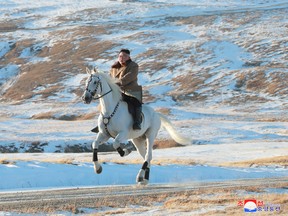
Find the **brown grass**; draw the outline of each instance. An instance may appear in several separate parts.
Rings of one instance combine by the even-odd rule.
[[[64,164],[75,164],[74,162],[74,158],[56,158],[50,157],[52,158],[41,159],[41,162],[51,163]],[[15,158],[15,160],[12,160],[0,159],[0,164],[5,164],[3,165],[11,164],[12,164],[12,165],[17,163],[17,161],[29,161],[32,159],[21,159]],[[35,161],[34,159],[33,161]]]
[[[235,86],[238,90],[239,89],[245,85],[246,79],[245,74],[243,73],[239,73],[241,74],[237,74],[236,78],[236,82]]]
[[[4,159],[0,159],[0,164],[7,165],[12,165],[17,163],[14,161],[12,161]]]
[[[17,30],[18,28],[19,30],[19,26],[24,22],[22,19],[22,21],[18,19],[19,20],[9,20],[9,22],[5,21],[0,21],[0,32],[12,32]]]
[[[97,112],[92,112],[81,115],[66,115],[64,114],[59,116],[57,112],[55,111],[56,112],[49,111],[51,112],[46,112],[33,115],[31,118],[34,119],[51,119],[67,121],[84,120],[95,119],[97,115]]]
[[[161,149],[165,148],[180,147],[184,145],[179,144],[173,140],[171,139],[167,140],[155,140],[154,147],[153,145],[154,149]]]
[[[252,91],[256,91],[257,92],[267,85],[267,83],[265,81],[265,75],[264,71],[253,71],[255,72],[248,74],[250,75],[247,80],[247,89]]]
[[[97,31],[103,32],[103,28],[93,26],[89,27],[80,27],[76,29],[67,31],[68,30],[59,30],[51,33],[51,37],[56,37],[58,36],[66,40],[58,41],[53,47],[42,47],[38,50],[34,50],[36,57],[48,57],[50,61],[40,62],[33,64],[24,61],[26,60],[20,57],[20,53],[26,48],[34,46],[34,40],[20,40],[15,43],[2,61],[3,63],[8,64],[12,62],[16,64],[22,64],[19,79],[13,84],[13,88],[8,89],[3,95],[3,99],[8,99],[14,101],[28,99],[36,95],[33,90],[40,86],[45,87],[45,90],[37,92],[41,97],[46,98],[60,91],[64,87],[59,82],[69,74],[70,76],[74,74],[80,73],[85,71],[85,65],[86,61],[85,58],[91,58],[95,59],[106,51],[112,48],[115,44],[109,41],[99,42],[93,37],[90,36],[99,32]],[[82,86],[73,90],[75,93],[80,94],[81,90],[79,90]],[[75,49],[76,45],[80,48]]]
[[[154,110],[157,112],[159,112],[165,115],[169,116],[171,113],[171,109],[169,108],[164,108],[162,107]]]
[[[231,162],[222,164],[220,165],[227,166],[232,166],[243,167],[260,166],[281,166],[288,167],[288,155],[286,156],[279,156],[267,158],[263,158],[254,160],[245,161],[235,162]]]
[[[273,117],[275,116],[265,116],[259,117],[258,116],[257,121],[264,122],[288,122],[288,117],[283,115],[277,116]]]
[[[54,114],[55,114],[55,113],[51,111],[52,112],[48,112],[36,114],[31,117],[33,119],[52,119]]]
[[[238,206],[238,201],[243,201],[246,199],[250,199],[252,198],[257,200],[264,201],[264,203],[279,204],[282,206],[280,213],[282,215],[286,214],[288,210],[284,208],[288,202],[288,195],[273,194],[263,193],[258,189],[251,190],[251,187],[236,187],[232,188],[214,188],[210,189],[208,188],[185,192],[184,193],[162,194],[157,196],[139,197],[140,200],[130,199],[128,201],[129,205],[141,205],[136,209],[140,208],[140,210],[144,206],[153,206],[154,203],[163,202],[163,205],[159,207],[159,212],[177,212],[181,214],[180,212],[184,213],[192,212],[190,213],[196,212],[197,215],[213,215],[217,214],[222,215],[243,215],[243,207]],[[123,208],[116,204],[112,204],[107,200],[103,203],[99,203],[98,207],[103,206],[107,206],[114,208],[122,208],[120,209],[106,211],[102,213],[92,214],[93,215],[103,215],[106,213],[113,213],[119,212],[123,213],[136,212],[128,208]],[[260,194],[252,195],[248,195],[251,191],[256,191]],[[220,207],[224,210],[216,210],[214,209]],[[242,191],[240,195],[237,191],[241,189]],[[245,196],[245,191],[248,193]],[[279,187],[283,187],[280,184]],[[141,200],[144,202],[139,202]]]
[[[243,207],[238,205],[238,201],[243,201],[246,199],[254,199],[262,201],[267,204],[281,204],[281,212],[273,212],[281,215],[285,215],[288,213],[288,209],[284,207],[288,204],[288,194],[273,194],[263,193],[248,195],[251,191],[250,192],[249,188],[244,187],[242,192],[240,195],[237,191],[237,188],[224,190],[220,189],[205,190],[205,192],[201,190],[194,194],[188,193],[177,197],[171,198],[164,202],[163,207],[165,209],[186,212],[194,212],[198,215],[208,216],[213,215],[234,215],[238,216],[243,215]],[[215,210],[215,208],[219,207],[224,210]],[[263,215],[271,215],[270,211]],[[247,195],[244,194],[245,190]],[[203,211],[203,213],[200,212]]]
[[[173,81],[179,84],[179,87],[173,91],[170,92],[170,95],[177,100],[184,101],[191,100],[195,101],[200,100],[205,100],[206,96],[195,92],[204,84],[205,80],[210,77],[209,76],[207,72],[206,74],[205,71],[201,71],[203,72],[198,72],[194,74],[191,74],[183,75],[173,78]]]
[[[52,159],[46,159],[42,161],[44,162],[51,163],[49,162],[60,164],[74,164],[74,159],[70,158],[56,159],[50,158]]]
[[[187,24],[196,26],[207,25],[212,25],[213,23],[217,17],[217,16],[212,15],[214,16],[193,16],[186,18],[182,18],[177,21],[180,25],[187,25]]]

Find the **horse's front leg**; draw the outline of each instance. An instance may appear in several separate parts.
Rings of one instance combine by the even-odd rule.
[[[120,145],[122,143],[123,143],[128,140],[128,131],[124,131],[120,132],[115,138],[115,142],[114,140],[113,146],[117,151],[121,157],[123,157],[128,155],[132,152],[130,151],[132,150],[124,148],[123,150]]]
[[[98,133],[96,138],[92,144],[93,151],[93,155],[94,171],[98,174],[100,174],[102,171],[102,167],[100,163],[98,161],[98,151],[99,145],[103,144],[103,143],[109,139],[109,137],[104,134],[100,132],[101,133]]]

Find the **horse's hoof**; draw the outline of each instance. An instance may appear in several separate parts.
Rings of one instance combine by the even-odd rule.
[[[94,171],[98,174],[102,173],[102,167],[101,165],[97,171],[97,168],[94,168]]]
[[[150,180],[144,179],[141,181],[137,183],[140,185],[147,185],[149,181]]]
[[[125,152],[124,156],[130,155],[129,154],[133,151],[130,149],[123,149],[124,153]]]
[[[97,170],[97,174],[103,173],[102,172],[102,166],[99,166],[101,167]]]
[[[140,169],[137,176],[136,177],[136,182],[138,183],[143,181],[144,180],[144,176],[145,172],[143,169]]]
[[[144,179],[143,177],[138,177],[136,181],[137,183],[141,183]]]

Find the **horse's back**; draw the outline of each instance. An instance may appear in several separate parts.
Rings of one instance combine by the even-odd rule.
[[[146,123],[149,128],[150,128],[154,126],[155,127],[160,127],[161,121],[159,116],[155,110],[151,107],[147,105],[143,105],[142,107],[142,111],[144,116],[144,125],[146,125]]]
[[[142,111],[145,117],[148,118],[155,118],[153,117],[158,116],[154,109],[151,107],[147,105],[142,105]]]

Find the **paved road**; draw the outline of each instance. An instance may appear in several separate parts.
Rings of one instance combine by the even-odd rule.
[[[183,194],[188,192],[200,190],[202,191],[220,188],[242,188],[254,186],[272,188],[280,184],[288,188],[288,177],[283,178],[255,179],[218,182],[192,182],[184,184],[165,184],[142,186],[120,186],[98,187],[94,187],[59,189],[10,192],[0,192],[0,211],[10,211],[35,213],[36,212],[50,211],[67,209],[67,206],[88,207],[94,208],[96,203],[102,203],[101,205],[109,205],[110,202],[116,202],[123,203],[140,198],[158,196],[166,194],[166,196]]]

